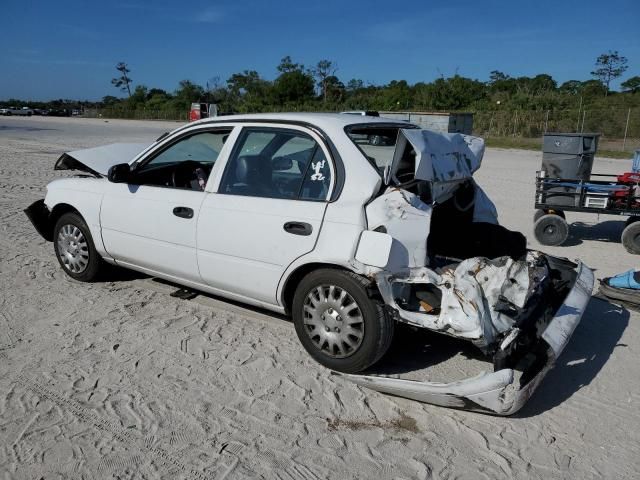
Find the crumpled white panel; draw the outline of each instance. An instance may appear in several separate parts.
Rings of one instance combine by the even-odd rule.
[[[389,263],[384,267],[387,271],[396,272],[410,268],[425,266],[427,255],[426,247],[430,224],[432,208],[423,202],[415,195],[405,190],[390,188],[382,195],[377,198],[367,206],[366,210],[369,229],[374,230],[382,225],[393,239],[389,256]]]
[[[455,190],[460,182],[471,178],[474,172],[480,167],[485,148],[484,142],[482,138],[459,134],[438,133],[429,130],[411,129],[400,129],[390,175],[397,183],[401,183],[395,176],[400,165],[407,143],[410,143],[415,153],[415,179],[430,182],[434,201],[441,202],[449,198]]]
[[[492,260],[482,257],[476,257],[462,261],[455,268],[447,269],[439,274],[425,267],[413,270],[405,277],[379,274],[377,280],[384,301],[398,311],[401,319],[412,324],[451,335],[472,340],[480,347],[490,345],[500,333],[506,332],[514,326],[514,319],[501,311],[504,304],[510,305],[517,309],[523,308],[540,283],[547,276],[547,267],[538,261],[539,252],[529,252],[525,261],[516,261],[507,256]],[[410,311],[402,309],[396,302],[396,296],[404,283],[430,283],[436,285],[442,292],[440,313],[436,315],[421,311]]]

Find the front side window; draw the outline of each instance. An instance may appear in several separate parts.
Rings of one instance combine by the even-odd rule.
[[[215,163],[225,140],[229,133],[227,130],[216,132],[208,132],[198,133],[181,140],[168,148],[148,162],[145,166],[151,166],[170,163],[176,163],[186,161],[194,161],[207,164],[211,166]]]
[[[219,192],[225,194],[274,198],[310,200],[326,200],[331,180],[331,173],[328,160],[319,144],[308,135],[294,130],[249,128],[244,130],[238,139],[238,143],[226,167],[220,187]]]
[[[200,132],[181,139],[177,141],[136,168],[132,182],[137,184],[152,185],[203,191],[207,182],[213,167],[224,144],[232,129],[222,129],[214,131]]]

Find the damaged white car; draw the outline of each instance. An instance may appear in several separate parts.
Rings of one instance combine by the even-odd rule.
[[[162,137],[152,145],[117,144],[63,154],[54,168],[78,170],[79,175],[50,182],[46,197],[25,210],[42,237],[53,242],[57,258],[69,277],[88,282],[98,277],[105,262],[144,272],[185,286],[291,315],[300,341],[314,360],[354,381],[377,390],[441,405],[506,414],[518,411],[566,345],[590,298],[594,275],[586,266],[527,250],[525,238],[498,225],[496,208],[471,177],[480,165],[484,149],[482,139],[456,134],[439,134],[387,119],[331,114],[276,114],[221,117],[194,122]],[[358,374],[380,360],[390,345],[396,321],[471,341],[493,360],[494,371],[448,385]],[[372,134],[385,139],[374,146],[365,140]]]

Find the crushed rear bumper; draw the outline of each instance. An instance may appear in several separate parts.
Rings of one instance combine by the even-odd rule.
[[[522,369],[514,368],[503,368],[490,373],[483,373],[475,377],[446,384],[433,382],[424,382],[379,376],[335,373],[359,385],[384,393],[437,405],[474,411],[478,411],[507,416],[517,412],[531,396],[546,374],[553,366],[565,347],[579,322],[590,299],[594,281],[593,271],[581,263],[576,266],[576,280],[564,301],[530,350],[535,359]],[[500,350],[506,346],[501,344]]]

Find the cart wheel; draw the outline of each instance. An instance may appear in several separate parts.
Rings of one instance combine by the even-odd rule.
[[[630,225],[633,223],[640,221],[640,217],[636,216],[631,216],[626,220],[625,227]]]
[[[564,211],[560,210],[546,209],[548,210],[537,209],[534,214],[534,218],[533,219],[534,223],[540,218],[544,215],[548,214],[552,214],[557,215],[564,219],[566,219],[566,217]]]
[[[547,214],[540,217],[534,224],[534,234],[536,238],[542,245],[551,246],[558,246],[565,242],[568,237],[569,231],[569,227],[565,219],[556,214]]]
[[[640,223],[635,222],[630,224],[623,230],[621,238],[622,243],[625,248],[629,253],[634,254],[640,254]]]

